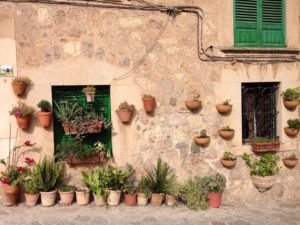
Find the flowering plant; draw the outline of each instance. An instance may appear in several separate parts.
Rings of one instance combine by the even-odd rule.
[[[16,117],[24,117],[30,114],[34,113],[35,109],[29,106],[22,102],[18,102],[18,104],[14,106],[13,107],[11,111],[10,112],[9,111],[10,115],[14,115]]]

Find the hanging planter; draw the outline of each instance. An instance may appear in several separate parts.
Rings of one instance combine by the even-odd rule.
[[[264,176],[266,177],[258,176],[251,176],[251,179],[253,184],[260,192],[264,192],[271,188],[274,184],[277,178],[277,176]]]
[[[232,106],[230,103],[229,105],[230,99],[225,100],[222,104],[217,104],[216,107],[217,111],[221,114],[226,114],[230,112],[231,112],[232,108]]]
[[[153,112],[155,105],[155,97],[154,97],[151,95],[144,94],[143,98],[142,98],[145,111],[148,113],[149,113]]]
[[[47,128],[51,125],[52,119],[51,105],[49,101],[46,100],[42,100],[36,105],[42,110],[38,112],[37,113],[39,123],[42,127]]]
[[[227,126],[223,127],[224,128],[218,130],[219,135],[223,138],[226,139],[231,139],[234,135],[234,129],[233,129],[228,126]]]
[[[119,118],[122,123],[129,123],[131,121],[133,114],[135,110],[135,107],[136,106],[128,104],[126,101],[122,103],[119,106],[118,110],[116,110],[116,112]]]
[[[251,141],[252,151],[259,153],[266,152],[274,152],[278,151],[280,147],[280,143],[279,140],[273,139],[271,139],[259,137],[257,138],[256,138]]]
[[[284,129],[286,134],[291,137],[294,137],[298,135],[300,127],[300,120],[298,119],[290,119],[286,122],[288,123],[288,127],[285,127]]]
[[[298,159],[295,154],[293,154],[288,157],[283,158],[282,160],[284,164],[286,167],[291,168],[295,167],[298,163]]]
[[[18,96],[23,96],[25,94],[27,86],[31,83],[31,80],[26,76],[17,76],[19,77],[15,77],[12,82],[12,85],[14,93]]]
[[[202,129],[199,133],[199,134],[194,137],[194,140],[196,144],[203,147],[203,146],[207,146],[210,142],[210,138],[211,137],[207,136],[207,131],[204,129]]]
[[[194,95],[193,99],[187,100],[185,101],[186,107],[190,110],[194,111],[199,110],[202,106],[202,104],[200,100],[200,94],[196,94],[198,95]]]
[[[231,169],[229,168],[234,168],[236,164],[236,160],[237,160],[236,156],[235,156],[230,152],[225,152],[223,156],[220,160],[221,164],[225,167]]]
[[[34,108],[31,107],[26,105],[25,103],[19,102],[18,101],[18,105],[14,106],[10,112],[9,111],[10,115],[14,115],[15,117],[19,128],[23,129],[27,129],[29,127],[31,119],[31,116],[34,112],[35,111]]]
[[[103,162],[105,158],[104,154],[101,153],[94,156],[85,157],[81,158],[77,158],[73,156],[69,156],[66,158],[67,164],[72,166],[76,165],[87,164],[100,164],[100,162]]]
[[[94,102],[95,100],[95,96],[96,88],[93,86],[88,86],[82,89],[84,90],[82,90],[85,94],[87,103],[88,102]]]
[[[290,110],[292,110],[296,109],[299,104],[300,91],[300,87],[296,87],[298,88],[289,88],[282,92],[281,96],[283,97],[283,103],[286,108]]]

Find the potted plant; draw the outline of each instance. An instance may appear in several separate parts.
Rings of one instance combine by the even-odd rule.
[[[194,136],[194,140],[197,145],[203,146],[207,146],[210,142],[210,138],[211,137],[207,136],[207,131],[204,129],[202,129],[199,133],[198,135]]]
[[[94,102],[95,100],[95,96],[96,88],[93,86],[88,86],[84,88],[83,88],[82,92],[84,92],[86,97],[87,102]]]
[[[33,175],[32,179],[36,182],[38,188],[39,188],[41,195],[41,200],[42,206],[53,206],[55,203],[57,191],[57,187],[60,183],[62,179],[63,175],[63,163],[59,161],[55,163],[54,159],[49,158],[45,155],[42,160],[38,163],[37,163],[33,169]]]
[[[276,138],[269,138],[261,137],[257,137],[252,139],[251,140],[252,151],[259,153],[266,152],[274,152],[278,151],[280,147],[280,143],[278,139]]]
[[[148,204],[148,200],[151,196],[151,192],[149,188],[147,183],[148,181],[146,176],[141,176],[141,178],[139,182],[138,189],[137,200],[137,204],[140,205],[144,206]]]
[[[229,113],[232,109],[232,105],[230,104],[228,103],[230,103],[230,99],[226,99],[223,103],[219,104],[216,105],[216,107],[217,111],[221,114],[225,114]]]
[[[39,189],[38,189],[37,185],[34,180],[30,179],[23,182],[23,183],[25,194],[25,201],[26,205],[31,207],[36,205],[39,199],[40,195]]]
[[[37,107],[41,109],[37,114],[39,122],[39,123],[42,127],[47,128],[51,125],[52,117],[51,105],[49,101],[45,100],[41,100],[37,105]]]
[[[155,104],[155,97],[151,95],[147,94],[144,94],[142,98],[145,111],[148,113],[150,113],[154,110]]]
[[[129,206],[136,206],[137,202],[137,197],[135,183],[136,180],[135,177],[131,176],[126,179],[123,192],[124,192],[124,203]]]
[[[182,200],[186,203],[187,207],[193,210],[198,210],[199,208],[203,210],[207,209],[208,207],[208,199],[207,195],[208,195],[203,178],[197,176],[193,178],[190,177],[181,187],[179,191],[179,195]]]
[[[194,98],[186,101],[185,100],[186,107],[191,110],[193,111],[197,110],[201,108],[202,104],[200,100],[200,94],[196,94],[192,97]]]
[[[281,96],[283,97],[283,102],[285,107],[290,110],[294,110],[298,105],[299,103],[300,91],[300,87],[296,87],[298,88],[289,88],[282,92]]]
[[[82,189],[78,189],[74,192],[76,193],[76,197],[77,205],[82,206],[89,204],[90,198],[90,190]]]
[[[204,178],[205,187],[207,188],[209,203],[208,201],[209,207],[218,208],[221,206],[222,194],[223,193],[226,186],[226,179],[224,175],[217,173],[217,174],[206,176]]]
[[[293,137],[298,135],[300,128],[300,120],[298,119],[290,119],[286,122],[288,123],[288,127],[285,127],[284,129],[286,134],[289,136]]]
[[[31,116],[34,112],[35,111],[34,108],[31,107],[22,102],[17,102],[19,103],[15,106],[13,106],[12,110],[8,113],[11,113],[9,114],[15,116],[17,123],[19,128],[23,129],[27,129],[29,127],[31,119]]]
[[[234,168],[236,164],[236,161],[237,157],[235,156],[230,152],[224,152],[224,153],[223,157],[220,160],[221,163],[224,167],[229,168]]]
[[[283,162],[286,167],[291,168],[295,167],[298,163],[298,159],[295,154],[293,154],[289,155],[289,156],[282,159]]]
[[[145,175],[146,183],[150,191],[151,191],[151,205],[157,207],[162,205],[164,198],[164,196],[176,181],[176,177],[175,173],[165,161],[164,164],[160,158],[158,158],[156,165],[156,166],[151,169],[146,169],[146,177]]]
[[[179,195],[179,192],[181,187],[178,183],[174,183],[176,184],[173,184],[167,192],[166,196],[166,200],[165,202],[167,206],[175,206],[177,204],[177,200]]]
[[[129,105],[126,101],[122,103],[119,106],[118,110],[116,110],[117,115],[118,115],[120,120],[122,123],[126,123],[130,122],[132,117],[135,110],[135,106],[130,104]]]
[[[102,206],[106,204],[106,200],[108,193],[108,184],[109,182],[107,169],[104,167],[100,167],[100,168],[94,171],[90,171],[86,172],[85,171],[81,171],[82,176],[82,180],[83,182],[90,191],[92,191],[94,199],[95,206]]]
[[[62,185],[59,189],[60,201],[61,199],[60,203],[64,205],[71,205],[73,201],[74,198],[75,186],[69,185],[63,184],[65,185]]]
[[[220,136],[225,139],[229,139],[233,137],[234,135],[234,129],[230,128],[227,124],[227,126],[225,126],[221,129],[218,130]]]
[[[277,162],[279,159],[279,157],[270,153],[265,153],[257,160],[252,160],[248,154],[244,153],[243,158],[243,159],[250,168],[250,174],[253,185],[261,192],[264,192],[271,188],[274,184],[276,180],[278,172],[279,172],[279,167],[277,166]]]
[[[30,85],[31,81],[27,76],[17,76],[19,77],[15,77],[12,81],[12,85],[14,92],[17,96],[21,96],[25,94],[27,86]]]

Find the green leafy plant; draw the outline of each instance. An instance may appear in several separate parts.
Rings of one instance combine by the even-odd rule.
[[[298,119],[290,119],[286,122],[288,123],[288,127],[291,128],[298,130],[300,130],[300,120]]]
[[[203,180],[204,183],[208,193],[222,193],[224,190],[226,186],[226,179],[224,175],[217,173],[216,174],[207,176],[204,177]]]
[[[67,102],[69,101],[57,103],[55,100],[54,103],[56,107],[54,110],[55,113],[58,120],[63,123],[70,124],[71,124],[72,120],[73,119],[82,114],[83,108],[81,107],[79,107],[79,103],[78,102],[72,103]]]
[[[150,190],[148,182],[149,182],[149,181],[146,176],[142,176],[140,179],[138,186],[138,192],[144,194],[146,198],[150,198],[151,194],[151,190]]]
[[[228,160],[233,161],[237,159],[236,155],[235,157],[231,152],[224,152],[223,157],[224,160]]]
[[[299,100],[300,94],[300,87],[295,87],[297,88],[289,88],[282,92],[281,96],[283,97],[283,100],[288,101]]]
[[[46,192],[54,190],[60,183],[62,179],[63,175],[63,171],[64,167],[62,162],[56,162],[52,159],[51,159],[46,156],[44,156],[42,160],[38,163],[37,163],[33,169],[33,174],[32,178],[35,183],[36,183],[39,190]]]
[[[166,193],[170,190],[172,185],[176,182],[176,176],[174,170],[170,168],[170,166],[165,161],[164,164],[160,158],[158,158],[156,165],[156,166],[151,169],[146,169],[146,177],[145,177],[147,185],[152,193],[158,193],[156,194],[162,193]]]
[[[60,192],[68,192],[75,191],[76,187],[72,185],[67,185],[65,184],[59,187],[59,189]]]
[[[155,97],[149,94],[145,94],[144,93],[143,98],[153,98]]]
[[[11,111],[10,112],[9,111],[10,115],[14,115],[16,117],[24,117],[33,113],[34,113],[35,109],[29,106],[22,102],[18,102],[18,104],[14,106],[13,107]]]
[[[251,138],[250,141],[253,142],[262,143],[267,142],[271,142],[278,141],[277,138],[273,138],[259,137],[254,137],[256,138]]]
[[[207,130],[206,129],[202,129],[199,133],[198,137],[203,138],[209,137],[207,135]]]
[[[226,99],[225,102],[224,100],[222,104],[225,105],[229,105],[231,100],[230,99]]]
[[[51,105],[49,101],[45,100],[41,100],[37,105],[37,107],[41,109],[42,112],[50,112],[51,110]]]
[[[204,210],[208,208],[208,193],[206,189],[205,188],[205,184],[203,178],[196,176],[193,180],[191,177],[181,186],[179,193],[180,198],[185,201],[188,208],[195,210],[200,209]]]
[[[119,107],[120,111],[122,109],[126,109],[132,111],[136,110],[135,109],[135,106],[131,104],[128,104],[127,101],[122,102],[124,103],[120,103]]]
[[[30,81],[29,77],[25,76],[19,76],[15,77],[12,81],[12,83],[18,82],[23,83],[27,85],[29,85],[31,83],[31,79]]]
[[[106,148],[105,144],[100,141],[99,141],[95,143],[94,146],[96,153],[106,152],[106,157],[109,158],[111,157],[111,153],[110,149]]]
[[[23,182],[23,184],[25,191],[26,194],[30,194],[33,195],[39,193],[39,189],[35,181],[31,179],[29,180],[27,180]]]
[[[235,130],[231,128],[227,125],[223,127],[223,130],[226,131],[231,131]]]
[[[109,189],[116,190],[124,190],[126,181],[132,174],[133,173],[133,169],[131,165],[127,165],[127,167],[124,171],[116,167],[109,165],[107,170],[108,174],[109,181],[108,184]]]
[[[244,153],[243,158],[242,156],[243,159],[250,168],[250,175],[260,176],[264,177],[267,176],[271,176],[276,175],[279,171],[279,167],[277,166],[277,162],[279,159],[280,158],[276,155],[272,155],[271,153],[266,153],[261,156],[258,160],[252,160],[248,154]]]
[[[94,92],[95,94],[96,88],[93,86],[88,86],[84,88],[83,87],[82,92]]]

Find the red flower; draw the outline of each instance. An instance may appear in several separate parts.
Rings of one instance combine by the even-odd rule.
[[[25,163],[30,164],[34,163],[36,161],[34,159],[27,157],[26,157],[24,161]]]
[[[17,171],[21,173],[25,172],[26,168],[21,166],[17,168]]]
[[[26,140],[24,143],[25,146],[31,146],[32,145],[30,141],[31,140]]]
[[[10,181],[8,177],[5,177],[1,179],[1,182],[4,184],[10,184]]]

